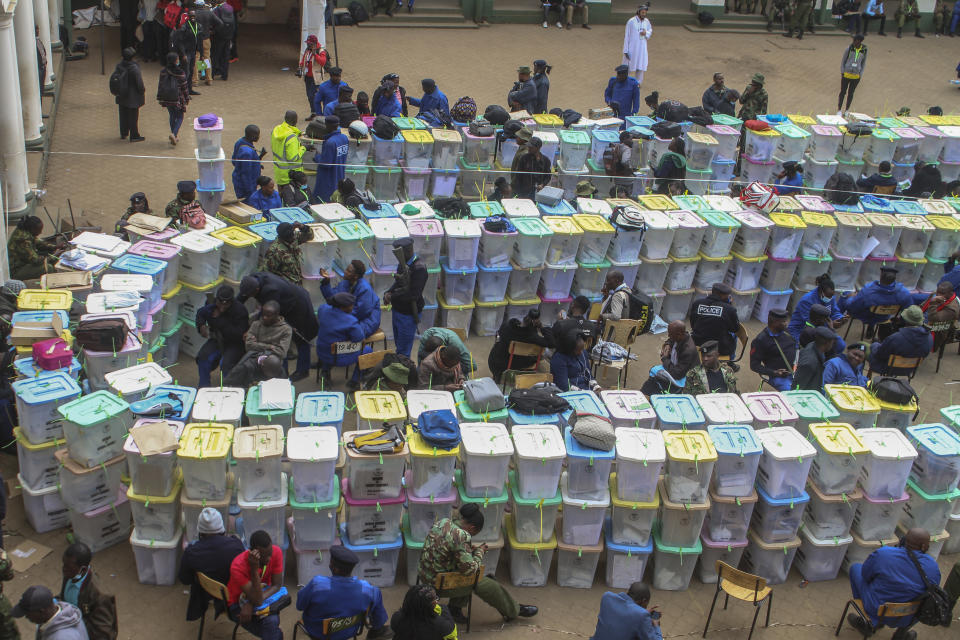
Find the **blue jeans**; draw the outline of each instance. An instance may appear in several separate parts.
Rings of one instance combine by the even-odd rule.
[[[244,629],[262,640],[283,640],[283,633],[280,627],[280,620],[278,614],[273,614],[260,618],[253,616],[249,622],[240,624]],[[230,615],[235,620],[239,618],[240,608],[237,604],[230,605]]]
[[[168,106],[167,108],[169,115],[169,124],[171,132],[174,136],[178,135],[181,126],[184,119],[184,111],[177,108]]]
[[[403,355],[409,358],[411,353],[417,331],[417,320],[414,316],[401,313],[394,310],[392,314],[392,325],[394,334],[395,350],[397,354]]]
[[[202,347],[196,358],[198,369],[198,388],[211,387],[211,373],[219,366],[222,374],[221,383],[244,354],[243,348],[239,345],[229,346],[221,353],[219,346],[215,340],[209,339]]]
[[[950,24],[949,33],[955,35],[958,24],[960,21],[960,13],[955,11],[952,15]]]
[[[771,377],[770,380],[771,384],[779,391],[789,391],[792,387],[792,376],[785,377]]]

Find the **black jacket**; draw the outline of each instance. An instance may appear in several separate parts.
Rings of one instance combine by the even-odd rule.
[[[510,358],[509,346],[512,341],[534,344],[549,348],[555,347],[554,337],[550,330],[543,331],[534,325],[524,326],[518,318],[507,318],[500,327],[488,357],[488,365],[495,380],[499,382],[500,377],[506,369]],[[514,370],[532,367],[537,359],[531,357],[514,356],[511,366]]]
[[[360,114],[358,109],[353,102],[339,102],[339,100],[334,108],[334,115],[339,118],[340,126],[344,128],[349,126],[353,121],[360,120]]]
[[[598,327],[596,322],[591,320],[584,316],[570,317],[556,321],[550,330],[554,341],[558,348],[562,350],[572,350],[575,345],[576,336],[582,334],[588,334],[593,338],[598,337]]]
[[[695,301],[691,307],[690,321],[694,343],[699,346],[710,340],[716,340],[719,344],[719,351],[720,355],[734,356],[736,345],[735,334],[740,324],[736,308],[728,302],[709,295]]]
[[[249,316],[247,308],[235,299],[227,312],[214,317],[213,313],[216,309],[216,303],[207,304],[198,310],[196,316],[196,326],[207,325],[210,329],[211,336],[217,340],[221,347],[230,346],[236,346],[243,349],[243,335],[249,327]]]
[[[764,328],[751,344],[750,359],[750,369],[756,373],[766,376],[774,376],[775,370],[784,369],[792,371],[797,350],[794,338],[785,330],[775,337],[771,335],[768,329]]]
[[[427,269],[418,257],[409,267],[410,272],[409,285],[402,285],[400,281],[396,280],[387,292],[391,294],[390,304],[394,311],[407,315],[419,315],[425,304],[423,293],[428,277]],[[400,273],[399,265],[396,273]]]
[[[205,39],[210,38],[223,23],[220,17],[210,8],[206,8],[196,10],[196,19],[201,28],[200,35],[201,39]]]
[[[126,73],[126,81],[124,86],[115,98],[116,104],[122,107],[131,108],[137,108],[142,107],[145,103],[145,88],[139,66],[135,61],[121,60],[117,65],[116,69],[125,69]]]
[[[170,43],[171,51],[175,52],[182,58],[191,58],[195,56],[198,50],[199,39],[202,34],[202,27],[197,23],[197,34],[194,33],[188,20],[179,28],[174,31],[170,37]]]
[[[202,538],[188,546],[182,555],[179,576],[180,583],[191,586],[186,617],[187,621],[200,619],[206,609],[211,598],[196,582],[195,575],[198,571],[225,585],[229,582],[231,561],[244,551],[244,544],[236,537],[224,535],[213,535]]]
[[[232,38],[237,26],[236,15],[234,11],[223,9],[224,5],[220,5],[213,10],[213,14],[220,19],[221,23],[215,27],[213,34],[217,39],[224,40],[228,40]]]
[[[407,619],[401,610],[394,613],[390,622],[390,626],[394,633],[394,640],[443,640],[457,628],[448,608],[444,605],[440,605],[440,614],[428,620]]]
[[[254,296],[261,305],[270,300],[276,301],[280,308],[280,314],[294,330],[294,340],[299,343],[308,342],[317,336],[319,330],[318,319],[307,291],[301,287],[292,283],[281,277],[269,272],[258,272],[251,274],[260,284],[259,292]],[[241,303],[246,300],[246,296],[238,295],[236,300]]]
[[[797,367],[793,378],[794,388],[806,390],[822,390],[823,384],[823,375],[826,359],[825,354],[817,349],[815,342],[809,342],[800,352]]]

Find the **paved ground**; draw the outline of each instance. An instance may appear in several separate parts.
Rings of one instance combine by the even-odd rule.
[[[348,84],[371,93],[383,72],[399,71],[412,94],[421,77],[433,77],[452,100],[469,93],[481,105],[503,102],[517,66],[542,57],[553,64],[551,104],[584,110],[598,105],[612,67],[619,63],[620,26],[560,32],[530,26],[497,26],[473,31],[339,30],[340,61]],[[182,145],[173,150],[166,142],[166,114],[152,99],[158,66],[144,65],[149,104],[141,111],[141,131],[148,140],[135,146],[119,140],[113,103],[107,90],[107,76],[100,76],[96,45],[87,60],[68,64],[51,160],[45,205],[66,212],[66,198],[100,224],[111,226],[132,192],[145,191],[156,210],[174,195],[175,181],[196,176],[191,133],[185,132]],[[724,71],[731,86],[742,88],[755,71],[767,75],[772,110],[806,113],[832,112],[839,83],[837,68],[845,42],[837,38],[786,40],[776,35],[737,36],[693,35],[680,28],[659,28],[651,43],[651,69],[644,87],[695,105],[714,71]],[[190,118],[213,110],[226,118],[225,146],[228,152],[246,123],[258,123],[266,133],[281,119],[285,108],[306,108],[301,82],[282,68],[295,66],[296,49],[282,28],[249,28],[241,38],[241,63],[232,66],[230,82],[199,88],[203,94],[190,105]],[[853,107],[877,115],[908,104],[918,113],[935,103],[951,111],[957,92],[947,81],[953,76],[957,40],[869,38],[869,66]],[[98,555],[96,563],[105,587],[119,595],[121,638],[191,637],[196,628],[181,621],[186,599],[182,587],[154,588],[137,585],[130,548],[122,544]],[[588,638],[594,627],[599,596],[605,589],[601,580],[590,592],[559,588],[513,589],[520,601],[541,606],[541,614],[529,623],[501,626],[493,609],[477,604],[473,638]],[[775,588],[774,629],[758,632],[757,637],[793,639],[829,638],[848,592],[845,575],[832,582],[804,585],[795,571],[786,584]],[[14,601],[30,583],[60,584],[59,555],[65,544],[64,530],[36,537],[23,517],[21,500],[13,498],[6,521],[7,549],[30,537],[56,549],[27,575],[19,575],[4,590]],[[688,592],[656,592],[654,599],[664,611],[664,630],[667,637],[694,637],[701,632],[713,589],[695,579]],[[939,376],[928,362],[915,382],[922,399],[921,420],[935,420],[939,407],[953,403],[951,380],[959,357],[949,353]],[[745,639],[752,612],[749,606],[735,605],[715,617],[714,639]],[[639,344],[640,362],[632,369],[628,387],[639,387],[661,337],[645,336]],[[406,589],[400,586],[385,590],[387,609],[396,610]],[[183,383],[195,382],[195,366],[182,360],[175,373]],[[469,345],[482,362],[489,349],[490,339],[472,339]],[[231,629],[223,621],[209,628],[208,637],[227,638]],[[108,32],[109,60],[119,55],[115,31]],[[11,457],[0,460],[5,479],[13,476],[15,465]],[[744,372],[740,389],[756,389],[757,377]],[[283,616],[284,629],[291,634],[296,612],[288,609]],[[948,631],[923,629],[921,638],[948,638]],[[940,560],[945,572],[957,556]],[[852,640],[857,637],[848,627],[840,636]],[[499,578],[510,580],[503,561]],[[313,389],[312,383],[300,382],[300,391]],[[24,638],[33,631],[23,624]],[[760,328],[752,322],[751,335]]]

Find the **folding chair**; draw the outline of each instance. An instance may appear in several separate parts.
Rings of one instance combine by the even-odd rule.
[[[887,602],[879,606],[877,613],[877,618],[901,618],[909,616],[911,617],[915,616],[920,606],[920,601],[915,601],[904,603],[895,603]],[[880,628],[885,626],[881,623],[875,626],[870,622],[870,618],[864,611],[862,600],[851,598],[847,602],[844,608],[839,622],[835,631],[835,636],[838,636],[841,630],[849,609],[852,606],[860,617],[870,625],[874,633]]]
[[[435,575],[433,586],[439,598],[451,598],[468,597],[467,618],[467,633],[470,633],[472,608],[472,596],[478,582],[483,573],[484,567],[480,566],[473,574],[465,574],[457,572],[446,572]]]
[[[333,358],[332,369],[338,366],[343,366],[345,371],[345,379],[349,381],[349,371],[350,365],[338,365],[338,357],[362,352],[364,346],[364,342],[355,342],[341,341],[330,344],[330,351]],[[320,382],[323,369],[323,363],[318,361],[317,368],[316,383]]]
[[[940,365],[947,345],[960,342],[957,338],[957,326],[955,322],[949,323],[944,322],[931,324],[930,328],[934,336],[934,342],[933,351],[937,353],[937,359],[935,372],[939,372]],[[960,348],[957,352],[960,353]]]
[[[221,605],[228,619],[235,623],[232,633],[231,638],[235,640],[240,625],[239,621],[232,618],[229,611],[227,586],[211,578],[200,572],[196,572],[195,576],[197,581],[200,586],[214,601],[216,608],[216,602]],[[202,615],[198,635],[198,640],[202,640],[205,625],[206,607]],[[215,611],[214,621],[218,615]]]
[[[597,378],[597,371],[602,365],[605,373],[610,370],[616,370],[618,387],[622,379],[627,379],[630,360],[629,356],[633,345],[640,332],[640,322],[636,320],[625,319],[607,321],[604,325],[602,339],[606,342],[612,342],[626,349],[628,357],[621,360],[609,362],[603,362],[602,357],[594,356],[591,351],[590,358],[593,362],[593,375]]]
[[[348,617],[328,618],[322,619],[322,633],[326,637],[353,629],[353,634],[349,637],[355,639],[361,635],[365,627],[369,610]],[[308,638],[312,638],[304,626],[302,618],[295,623],[293,639],[296,640],[298,631],[302,631]]]
[[[721,591],[725,593],[724,610],[726,610],[730,597],[753,604],[755,611],[747,640],[751,638],[764,601],[767,601],[767,613],[764,627],[769,627],[773,595],[772,590],[767,584],[766,579],[734,568],[723,561],[717,560],[715,565],[718,576],[716,589],[702,636],[705,639],[717,599]]]

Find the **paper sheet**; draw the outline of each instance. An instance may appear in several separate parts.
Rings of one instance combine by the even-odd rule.
[[[176,450],[179,444],[171,425],[165,421],[160,421],[145,424],[129,431],[142,456],[148,456]]]
[[[276,378],[259,383],[259,409],[284,410],[293,408],[291,385],[290,381],[286,379]]]

